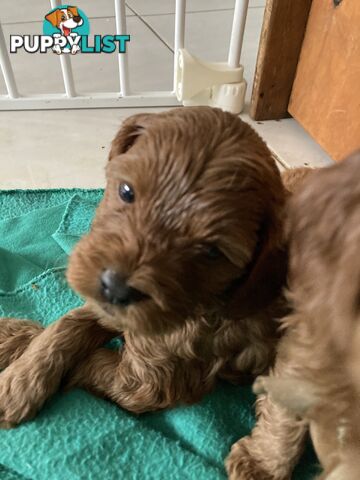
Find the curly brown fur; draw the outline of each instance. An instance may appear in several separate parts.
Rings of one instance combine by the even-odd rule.
[[[30,340],[34,333],[30,324],[18,323],[20,342],[5,340],[3,352],[8,348],[8,363],[12,362],[0,375],[0,409],[4,422],[18,423],[35,413],[66,377],[69,386],[78,385],[111,399],[130,411],[141,412],[197,401],[212,388],[218,376],[237,382],[266,371],[273,361],[278,336],[276,318],[283,314],[286,306],[280,292],[285,280],[287,264],[283,238],[283,213],[286,196],[278,170],[265,144],[251,128],[237,117],[216,109],[198,107],[173,110],[155,115],[136,115],[126,121],[113,141],[107,171],[107,187],[90,232],[79,243],[71,257],[68,272],[68,281],[87,301],[85,309],[72,312]],[[115,305],[106,300],[101,282],[102,273],[109,268],[126,279],[127,285],[141,293],[141,300],[127,306]],[[125,346],[119,353],[100,348],[106,339],[121,333],[125,336]],[[119,196],[119,185],[126,182],[134,188],[134,203],[124,203]],[[6,337],[10,322],[5,321],[0,338]],[[208,254],[211,244],[218,247],[215,257]],[[24,341],[24,325],[29,325],[29,339]],[[21,356],[20,341],[24,351]]]
[[[250,436],[242,438],[234,444],[226,462],[227,471],[231,480],[256,480],[264,478],[266,480],[290,480],[292,471],[298,460],[303,450],[303,445],[307,430],[307,425],[277,401],[279,399],[271,396],[260,395],[256,403],[257,422]],[[295,366],[291,361],[287,351],[282,348],[282,340],[280,340],[275,366],[272,373],[274,379],[279,375],[288,375],[291,379]]]
[[[282,180],[287,191],[292,194],[297,192],[301,190],[309,177],[313,173],[317,171],[317,169],[313,169],[308,167],[300,167],[298,168],[294,168],[286,170],[282,172]]]
[[[273,376],[258,379],[254,387],[257,392],[268,392],[266,403],[275,402],[279,411],[288,412],[288,423],[297,416],[309,422],[312,439],[324,471],[320,479],[353,480],[359,478],[360,466],[360,366],[359,359],[360,343],[359,339],[360,319],[360,152],[338,165],[317,172],[307,180],[302,190],[292,199],[289,217],[291,291],[289,295],[294,305],[295,313],[282,322],[287,331],[280,343],[276,370]],[[278,419],[274,415],[267,419],[267,430],[261,428],[262,449],[258,439],[254,441],[262,462],[268,457],[267,449],[280,439],[291,448],[293,440],[287,429],[279,429]],[[278,471],[272,478],[284,478]],[[293,466],[289,461],[289,472]]]
[[[226,461],[227,471],[231,480],[286,480],[290,478],[291,471],[301,455],[307,428],[305,424],[296,418],[271,398],[259,395],[256,405],[257,423],[250,437],[243,438],[234,444]],[[282,180],[286,189],[288,198],[293,194],[301,190],[305,182],[316,170],[308,168],[299,168],[283,171]],[[272,373],[277,376],[277,371],[283,372],[286,368],[290,374],[292,367],[285,352],[281,349],[277,352],[276,363]]]
[[[114,332],[108,332],[99,326],[93,312],[85,306],[72,311],[57,322],[44,329],[28,321],[12,320],[13,325],[9,319],[0,320],[1,338],[6,332],[11,336],[4,342],[2,350],[2,361],[9,365],[0,375],[0,426],[7,428],[18,423],[24,419],[32,418],[45,402],[58,388],[65,372],[72,366],[77,364],[80,360],[113,336]],[[5,349],[8,345],[8,359],[5,358]],[[75,346],[74,342],[80,339],[81,343]],[[18,327],[19,337],[14,334]],[[24,339],[27,332],[28,338]]]

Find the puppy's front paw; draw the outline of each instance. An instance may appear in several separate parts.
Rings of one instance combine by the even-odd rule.
[[[43,404],[47,397],[47,389],[45,384],[36,371],[29,365],[15,361],[0,374],[0,428],[10,428],[15,426],[20,423],[33,417]]]
[[[254,459],[248,450],[247,444],[250,440],[247,436],[233,445],[230,453],[226,460],[225,464],[229,479],[232,480],[278,480],[277,478],[268,473],[263,470],[256,459]]]

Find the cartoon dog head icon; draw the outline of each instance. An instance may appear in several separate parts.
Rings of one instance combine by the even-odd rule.
[[[46,15],[45,19],[49,21],[52,25],[60,30],[62,35],[69,36],[74,28],[81,26],[83,24],[83,20],[79,14],[77,7],[68,6],[66,7],[57,9]]]

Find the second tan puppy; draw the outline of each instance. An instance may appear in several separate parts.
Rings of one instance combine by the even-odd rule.
[[[267,390],[269,397],[261,401],[260,418],[251,438],[242,440],[233,451],[231,461],[238,473],[233,478],[258,480],[265,479],[289,479],[293,463],[288,456],[282,454],[286,444],[290,453],[301,446],[301,427],[295,416],[309,423],[312,439],[325,473],[320,478],[330,480],[357,480],[360,475],[360,151],[339,165],[316,172],[307,180],[303,189],[292,199],[289,217],[291,292],[290,297],[294,304],[295,313],[284,320],[283,324],[287,331],[280,344],[274,375],[269,377],[260,377],[253,388],[259,393]],[[275,450],[280,443],[281,449]]]

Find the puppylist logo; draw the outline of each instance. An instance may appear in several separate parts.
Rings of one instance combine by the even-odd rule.
[[[46,53],[50,50],[59,55],[63,54],[90,53],[111,53],[115,52],[122,53],[126,53],[126,44],[130,39],[130,35],[95,35],[90,39],[90,26],[88,18],[82,10],[75,6],[65,5],[61,5],[45,15],[43,26],[43,35],[10,35],[10,53],[17,53],[18,49],[23,49],[30,54],[35,52]]]

